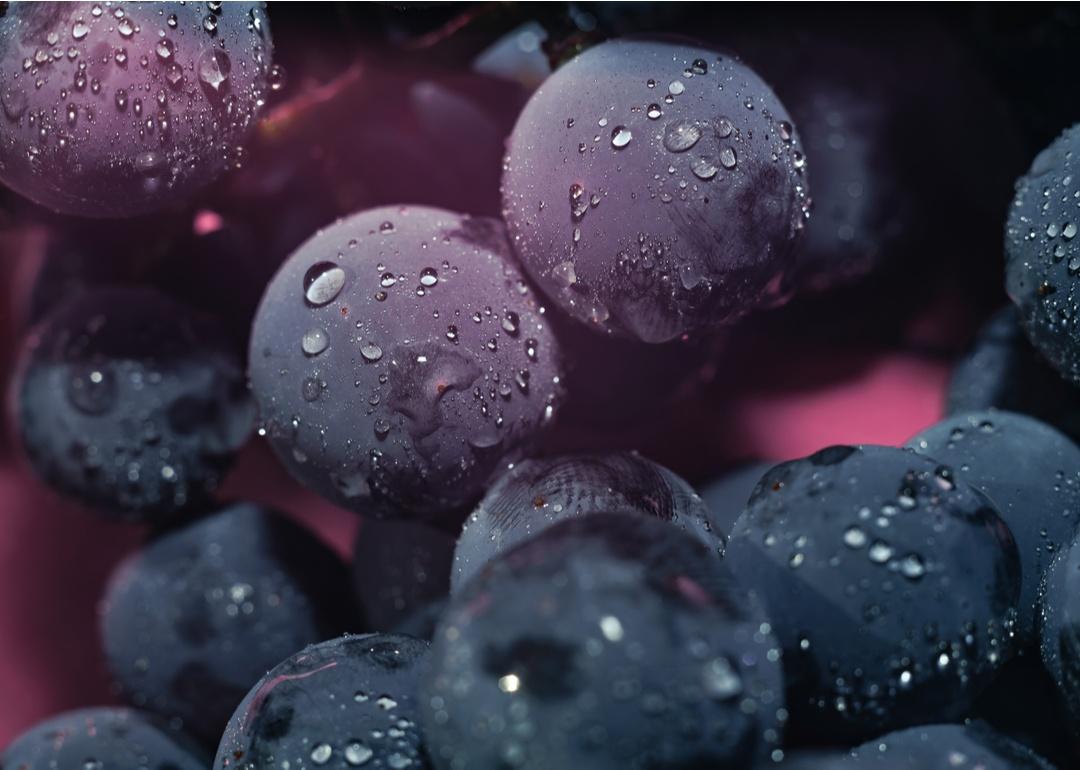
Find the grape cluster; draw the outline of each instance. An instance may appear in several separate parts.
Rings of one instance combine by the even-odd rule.
[[[10,326],[23,336],[9,391],[13,433],[30,472],[52,492],[140,535],[142,545],[113,567],[98,608],[100,658],[123,705],[68,710],[30,727],[0,752],[2,770],[701,770],[871,770],[1041,770],[1080,763],[1080,394],[1077,276],[1080,271],[1080,126],[1065,130],[1018,180],[1005,223],[1002,266],[1008,297],[955,366],[939,421],[906,425],[908,441],[821,440],[785,456],[763,439],[739,457],[711,451],[748,429],[737,412],[709,443],[686,442],[709,384],[739,379],[726,345],[769,314],[781,325],[890,269],[948,195],[979,196],[965,165],[936,189],[923,156],[899,137],[913,111],[953,116],[984,92],[958,63],[947,82],[973,84],[958,106],[921,92],[889,65],[915,62],[910,41],[872,49],[841,28],[790,38],[772,29],[699,30],[704,42],[662,35],[670,21],[665,8],[524,10],[532,22],[494,39],[511,12],[375,8],[385,26],[360,34],[340,11],[346,47],[373,47],[349,65],[304,36],[308,11],[278,14],[261,3],[100,2],[0,4],[0,183],[0,222],[19,221]],[[371,41],[379,35],[410,52],[404,64]],[[344,509],[355,526],[327,526],[325,507]],[[993,209],[989,193],[961,210]]]

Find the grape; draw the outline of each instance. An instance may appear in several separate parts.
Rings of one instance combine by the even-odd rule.
[[[0,766],[17,770],[109,770],[116,768],[152,768],[176,770],[201,770],[207,765],[200,749],[189,739],[157,718],[130,709],[98,707],[67,712],[42,721],[17,737],[0,755]]]
[[[936,424],[907,442],[915,451],[953,468],[963,469],[963,478],[988,496],[1018,544],[1021,572],[1021,586],[1017,631],[1026,641],[1034,637],[1037,596],[1042,576],[1054,554],[1070,541],[1080,521],[1080,449],[1070,439],[1049,426],[1026,416],[1005,412],[990,411],[950,417]]]
[[[251,685],[273,665],[305,645],[343,632],[356,623],[344,565],[324,544],[292,521],[251,503],[238,503],[181,528],[166,532],[118,566],[110,580],[102,606],[101,625],[103,643],[110,670],[130,703],[181,720],[192,733],[214,740]]]
[[[657,343],[724,323],[774,298],[776,284],[792,261],[796,236],[803,227],[808,206],[799,141],[786,112],[769,88],[740,61],[699,46],[632,40],[615,40],[591,48],[555,72],[532,97],[510,136],[503,178],[504,215],[516,251],[526,270],[561,309],[596,329]]]
[[[61,303],[27,340],[14,387],[16,413],[23,446],[35,472],[52,487],[98,509],[105,515],[135,521],[160,520],[205,502],[251,432],[255,408],[246,390],[242,364],[217,325],[150,289],[131,287],[88,291]]]
[[[0,20],[0,179],[17,192],[55,211],[93,217],[119,217],[148,212],[184,200],[242,158],[242,142],[253,127],[270,88],[272,43],[264,3],[218,3],[212,8],[199,3],[126,3],[112,7],[97,2],[14,4]]]
[[[1012,304],[994,315],[982,328],[971,351],[955,367],[950,380],[947,403],[947,413],[952,415],[995,408],[1030,415],[1057,428],[1074,439],[1080,439],[1080,391],[1060,377],[1031,346],[1020,325],[1019,311]]]
[[[1053,770],[1052,765],[1026,747],[996,733],[983,724],[977,722],[965,725],[943,724],[917,727],[885,735],[854,749],[844,767],[853,770],[993,770]]]
[[[957,478],[953,470],[905,449],[835,446],[773,468],[760,481],[730,537],[726,559],[739,578],[762,596],[783,649],[792,741],[810,743],[844,742],[924,720],[959,716],[1012,652],[1012,625],[1021,582],[1016,545],[990,500]]]
[[[430,604],[446,597],[449,591],[451,566],[454,552],[454,537],[435,528],[414,522],[365,518],[355,543],[352,564],[352,577],[354,589],[371,627],[382,629],[395,629],[398,625],[410,622]]]
[[[1080,222],[1071,185],[1074,175],[1080,171],[1075,159],[1080,152],[1080,125],[1067,130],[1037,156],[1027,174],[1017,182],[1016,194],[1008,215],[1005,238],[1006,262],[1006,288],[1010,297],[1020,310],[1025,330],[1033,345],[1065,379],[1080,385],[1080,332],[1072,319],[1077,312],[1076,275],[1080,270],[1080,241],[1076,240]]]
[[[442,769],[516,767],[532,770],[744,767],[769,754],[778,739],[783,715],[782,682],[777,646],[755,597],[735,584],[720,560],[695,538],[651,517],[597,513],[558,522],[490,563],[451,603],[437,630],[421,691],[421,718],[433,764]]]
[[[290,471],[313,490],[354,511],[433,518],[473,503],[496,466],[523,453],[552,415],[559,392],[559,350],[533,292],[509,262],[505,233],[499,222],[420,207],[386,207],[357,214],[318,233],[289,258],[268,287],[256,316],[251,341],[250,376],[267,436]]]
[[[745,510],[750,496],[758,482],[766,472],[777,464],[774,462],[757,462],[746,464],[701,487],[701,496],[711,515],[712,520],[720,532],[731,533],[736,521]]]
[[[633,452],[573,456],[544,459],[531,459],[518,463],[497,479],[465,524],[455,548],[451,587],[455,594],[490,561],[527,539],[563,520],[592,513],[628,513],[652,517],[672,523],[701,541],[711,551],[723,555],[725,534],[713,527],[708,509],[690,485],[671,471]]]
[[[272,668],[249,692],[228,723],[213,765],[215,769],[259,770],[263,768],[362,767],[422,770],[429,767],[416,723],[418,707],[416,702],[419,671],[427,653],[428,643],[399,635],[372,634],[337,638],[307,647]]]
[[[1061,696],[1070,727],[1074,735],[1078,732],[1077,724],[1080,719],[1080,538],[1075,538],[1056,557],[1047,571],[1041,595],[1040,620],[1040,635],[1042,659]]]

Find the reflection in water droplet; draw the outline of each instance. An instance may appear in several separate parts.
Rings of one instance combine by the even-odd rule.
[[[316,307],[325,305],[334,300],[342,290],[345,280],[345,273],[343,269],[331,262],[319,262],[309,268],[304,277],[304,295],[307,302],[311,305]]]

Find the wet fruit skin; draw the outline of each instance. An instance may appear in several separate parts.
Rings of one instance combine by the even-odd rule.
[[[557,70],[530,99],[510,137],[502,182],[504,215],[515,250],[526,270],[559,307],[591,328],[652,343],[715,327],[776,299],[777,283],[791,264],[808,206],[803,157],[789,117],[771,90],[750,69],[732,57],[695,45],[616,39],[591,48]]]
[[[280,515],[250,503],[237,503],[178,529],[164,533],[118,566],[109,582],[101,608],[101,634],[109,667],[125,698],[133,704],[182,721],[188,731],[215,743],[230,715],[255,681],[279,661],[306,645],[359,627],[344,567],[336,555],[306,530]]]
[[[1080,270],[1080,214],[1074,194],[1073,179],[1080,170],[1076,160],[1080,145],[1080,125],[1066,130],[1035,158],[1028,172],[1017,183],[1016,194],[1009,211],[1005,229],[1006,289],[1013,302],[1020,310],[1025,330],[1033,345],[1066,380],[1080,385],[1080,329],[1074,321],[1080,304],[1076,275]]]
[[[341,637],[310,646],[282,661],[257,682],[237,709],[226,728],[213,765],[214,769],[258,770],[274,767],[362,767],[424,770],[429,767],[417,725],[417,682],[428,650],[427,642],[391,633]]]
[[[1021,585],[1016,543],[990,501],[955,471],[903,448],[834,446],[806,458],[777,465],[761,479],[730,537],[725,559],[740,580],[762,597],[783,649],[792,742],[835,745],[926,720],[959,717],[1012,653],[1011,625]]]
[[[250,378],[266,435],[291,473],[307,486],[345,508],[364,513],[438,519],[475,502],[494,469],[524,453],[553,415],[560,391],[560,354],[537,296],[511,263],[504,230],[499,222],[427,208],[401,206],[369,210],[340,221],[318,233],[291,256],[267,288],[254,322],[249,360]]]
[[[206,759],[199,748],[188,738],[157,717],[130,709],[98,707],[71,711],[44,720],[20,735],[0,754],[0,766],[17,770],[68,770],[98,768],[146,768],[150,770],[201,770],[206,767]]]
[[[1073,735],[1080,735],[1077,725],[1080,721],[1080,578],[1080,539],[1074,539],[1056,558],[1045,575],[1040,604],[1040,643],[1043,663],[1057,686]]]
[[[574,517],[599,512],[650,516],[669,523],[694,536],[718,556],[723,554],[725,534],[714,526],[708,509],[692,487],[675,473],[631,451],[605,454],[573,455],[521,461],[499,477],[467,520],[456,545],[450,586],[455,594],[491,560],[556,523]]]
[[[368,517],[364,519],[354,545],[352,564],[352,585],[370,626],[377,629],[394,630],[400,624],[410,623],[432,603],[441,601],[448,595],[455,540],[449,533],[417,522],[388,519],[381,520]]]
[[[1010,304],[997,313],[982,327],[971,350],[954,368],[949,385],[946,410],[949,415],[980,411],[992,408],[1027,414],[1051,425],[1075,439],[1080,439],[1080,390],[1060,376],[1031,345],[1021,326],[1019,310]]]
[[[493,561],[455,598],[438,626],[421,692],[422,721],[433,765],[441,770],[514,766],[532,770],[579,767],[630,770],[649,768],[745,767],[768,756],[778,741],[783,715],[783,686],[776,642],[755,598],[734,581],[720,560],[693,537],[660,520],[624,514],[595,513],[557,523]]]
[[[906,444],[919,453],[955,469],[960,469],[964,480],[987,495],[1017,542],[1021,571],[1021,591],[1018,607],[1017,631],[1026,643],[1034,639],[1038,593],[1043,574],[1056,554],[1071,541],[1080,520],[1080,448],[1069,438],[1048,425],[1026,416],[1007,412],[988,411],[949,417],[917,435]]]
[[[151,211],[184,200],[241,159],[240,145],[254,125],[269,88],[272,46],[264,3],[224,3],[214,11],[199,3],[125,3],[112,8],[99,3],[16,3],[0,20],[0,151],[0,180],[19,193],[55,211],[93,217],[121,217]]]
[[[719,530],[726,533],[732,532],[736,521],[746,508],[749,499],[758,482],[766,472],[777,464],[773,462],[756,462],[744,465],[730,471],[713,481],[701,486],[701,496],[709,510],[713,521]]]
[[[255,408],[246,388],[242,365],[228,338],[216,324],[146,287],[91,289],[61,304],[27,337],[11,390],[22,446],[33,470],[51,487],[100,511],[103,515],[131,521],[161,521],[206,502],[251,432]]]
[[[884,735],[855,748],[839,767],[862,770],[1055,770],[1051,764],[1025,746],[995,732],[983,723],[974,722],[966,725],[952,724],[938,724],[926,725]]]

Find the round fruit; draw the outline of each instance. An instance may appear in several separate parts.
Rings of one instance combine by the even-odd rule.
[[[945,724],[918,727],[885,735],[853,749],[843,767],[859,770],[1054,770],[1051,764],[1025,746],[995,732],[982,723],[976,722],[965,725]]]
[[[427,653],[428,643],[404,635],[375,634],[343,637],[310,646],[278,664],[259,680],[236,710],[224,731],[213,769],[259,770],[263,768],[360,767],[423,770],[429,767],[417,725],[417,690],[420,667]]]
[[[627,513],[647,516],[671,523],[697,538],[708,548],[719,555],[723,555],[725,534],[714,529],[706,506],[690,485],[671,471],[633,452],[595,455],[574,455],[545,459],[531,459],[516,464],[498,478],[466,522],[455,549],[451,585],[455,594],[490,561],[525,540],[563,520],[592,513]]]
[[[1013,652],[1013,618],[1021,584],[1017,550],[1009,531],[984,494],[958,480],[952,470],[906,449],[833,446],[806,458],[777,465],[762,478],[730,536],[726,559],[738,577],[763,598],[782,646],[793,741],[834,744],[926,720],[958,717]]]
[[[111,770],[115,768],[170,768],[174,770],[201,770],[206,767],[206,761],[198,747],[189,739],[157,718],[124,708],[97,707],[67,712],[44,720],[20,735],[0,754],[0,766],[17,770]]]
[[[0,20],[0,180],[23,195],[55,211],[93,217],[121,217],[147,212],[184,200],[242,158],[242,142],[253,127],[276,74],[271,65],[272,43],[263,3],[72,3],[13,3]]]
[[[775,751],[784,714],[779,650],[755,598],[736,584],[720,560],[695,538],[653,517],[597,513],[561,521],[491,562],[453,601],[438,626],[421,692],[421,716],[433,765],[441,769],[515,767],[531,770],[745,767]]]
[[[964,479],[989,497],[1017,543],[1021,570],[1021,587],[1017,631],[1027,641],[1036,635],[1036,606],[1042,577],[1054,555],[1070,542],[1080,522],[1080,449],[1066,436],[1047,425],[1029,417],[1007,412],[988,411],[979,413],[949,417],[911,439],[907,445],[917,452],[955,469],[962,469]]]
[[[1080,731],[1077,727],[1080,722],[1080,538],[1073,540],[1056,558],[1045,575],[1041,599],[1040,624],[1041,653],[1044,664],[1054,681],[1060,694],[1074,735]]]
[[[216,324],[175,303],[150,288],[91,289],[59,305],[28,338],[14,385],[14,401],[23,447],[35,472],[50,486],[112,516],[135,521],[162,520],[177,512],[205,503],[252,430],[255,408],[247,391],[242,365],[226,336]]]
[[[515,249],[526,270],[562,309],[595,329],[659,343],[727,322],[775,298],[777,284],[791,264],[795,242],[808,212],[803,156],[789,116],[767,85],[739,60],[701,46],[627,39],[607,42],[589,49],[555,72],[532,97],[510,136],[503,178],[504,215]]]
[[[560,387],[559,350],[536,297],[511,264],[504,229],[499,222],[420,207],[386,207],[357,214],[319,232],[290,257],[267,288],[253,326],[249,373],[266,434],[293,475],[317,492],[351,510],[435,518],[473,503],[498,465],[524,453],[553,414]]]
[[[181,721],[192,733],[215,740],[249,687],[272,666],[301,647],[347,630],[355,623],[345,567],[327,547],[293,521],[249,503],[241,502],[184,527],[166,532],[123,562],[112,575],[102,606],[101,629],[108,666],[129,702]]]

